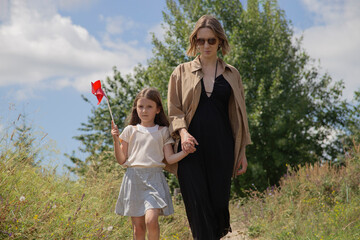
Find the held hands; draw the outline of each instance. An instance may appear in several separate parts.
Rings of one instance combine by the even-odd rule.
[[[246,155],[244,154],[241,158],[239,162],[236,167],[236,176],[238,176],[245,173],[247,169],[248,164],[247,161]],[[240,168],[241,166],[241,170]]]
[[[120,134],[120,133],[116,124],[115,125],[113,121],[111,121],[111,133],[114,139],[118,139]]]
[[[196,151],[195,145],[199,145],[197,141],[192,135],[188,133],[186,129],[185,130],[184,128],[180,130],[181,144],[182,151],[183,151],[188,154],[188,153],[192,153]]]

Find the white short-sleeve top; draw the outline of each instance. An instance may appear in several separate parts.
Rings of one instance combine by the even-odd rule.
[[[175,142],[170,135],[168,127],[161,127],[160,129],[158,125],[151,127],[144,127],[139,124],[135,126],[131,125],[126,126],[123,131],[120,135],[120,139],[128,143],[128,158],[123,165],[126,167],[165,167],[165,163],[163,163],[164,156],[163,147],[167,144],[171,144]]]

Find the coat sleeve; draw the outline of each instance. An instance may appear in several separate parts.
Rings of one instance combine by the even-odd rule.
[[[248,123],[248,119],[247,115],[245,99],[244,86],[243,88],[242,80],[240,75],[240,73],[238,77],[239,79],[238,83],[239,85],[240,92],[241,98],[241,103],[240,101],[242,119],[243,129],[242,144],[243,146],[241,147],[245,147],[247,145],[252,144],[250,134]]]
[[[180,64],[173,72],[170,78],[168,86],[168,95],[167,97],[168,107],[169,123],[170,121],[169,129],[171,136],[175,138],[179,137],[178,131],[182,128],[188,128],[185,119],[185,113],[183,112],[182,99],[182,75],[180,69]]]

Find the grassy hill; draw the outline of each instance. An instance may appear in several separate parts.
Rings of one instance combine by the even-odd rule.
[[[0,170],[0,239],[8,238],[13,239],[132,239],[132,230],[129,218],[116,215],[114,212],[116,200],[119,192],[123,170],[113,174],[103,172],[97,173],[90,171],[86,177],[76,181],[72,181],[66,176],[57,176],[54,170],[31,166],[19,151],[8,150],[1,151]],[[169,217],[161,217],[161,239],[186,239],[189,235],[184,208],[181,204],[175,206],[176,213]]]
[[[273,188],[268,188],[266,192],[260,193],[255,190],[249,192],[251,198],[245,201],[241,200],[234,201],[233,206],[237,203],[239,207],[233,207],[232,215],[235,226],[238,225],[246,228],[249,236],[255,239],[318,239],[327,240],[334,239],[343,240],[360,239],[360,145],[355,144],[352,151],[348,153],[343,166],[332,166],[328,164],[319,164],[302,167],[296,171],[289,169],[288,174],[283,177],[279,187]]]
[[[123,173],[123,169],[111,174],[104,172],[97,173],[90,170],[86,177],[76,181],[72,181],[66,176],[57,176],[54,170],[33,166],[24,159],[22,153],[11,148],[2,146],[0,165],[0,239],[132,239],[132,231],[129,218],[116,215],[114,209]],[[240,229],[251,239],[360,239],[360,146],[356,145],[346,158],[345,166],[337,167],[326,164],[302,167],[296,171],[289,169],[288,174],[283,178],[279,187],[270,188],[264,193],[257,192],[256,189],[249,191],[250,199],[234,199],[231,203],[231,215],[232,227],[236,230]],[[160,218],[161,232],[161,239],[191,239],[183,204],[180,202],[175,205],[175,215]]]

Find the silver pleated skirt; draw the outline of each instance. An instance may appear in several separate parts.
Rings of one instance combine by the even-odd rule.
[[[162,168],[143,168],[129,167],[124,175],[115,209],[115,213],[124,216],[131,216],[135,217],[144,216],[146,211],[153,208],[160,209],[160,215],[164,215],[166,216],[174,213],[172,201],[168,186]]]

